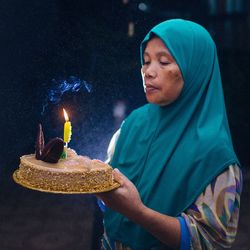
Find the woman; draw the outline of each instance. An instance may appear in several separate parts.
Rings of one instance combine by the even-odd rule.
[[[104,223],[105,233],[103,241],[104,249],[189,249],[219,249],[230,248],[236,236],[239,212],[240,195],[242,187],[242,178],[238,160],[234,152],[225,109],[220,73],[215,44],[207,31],[199,25],[193,22],[180,19],[173,19],[161,23],[154,27],[146,36],[141,45],[141,58],[144,87],[148,104],[132,112],[112,139],[109,149],[110,163],[114,169],[114,178],[122,185],[118,189],[99,195],[107,207],[104,216]]]

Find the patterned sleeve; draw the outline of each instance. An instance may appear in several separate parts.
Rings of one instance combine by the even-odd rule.
[[[191,249],[199,250],[200,249],[220,249],[231,248],[236,236],[238,223],[240,202],[240,196],[242,189],[242,176],[240,168],[236,165],[231,165],[228,169],[218,176],[208,185],[204,191],[198,198],[193,205],[190,206],[182,215],[186,222],[191,237]]]

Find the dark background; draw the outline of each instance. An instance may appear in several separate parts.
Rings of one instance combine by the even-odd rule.
[[[88,195],[51,195],[27,190],[14,184],[12,180],[12,172],[18,167],[20,155],[34,152],[37,123],[42,122],[46,141],[55,136],[62,136],[64,119],[62,115],[62,107],[68,111],[73,128],[72,139],[69,146],[75,149],[78,153],[103,160],[109,140],[116,127],[113,115],[114,104],[121,99],[127,106],[127,114],[133,109],[145,103],[140,74],[139,46],[147,31],[159,22],[172,18],[181,18],[193,20],[207,28],[217,44],[218,53],[229,120],[236,152],[244,168],[245,183],[242,198],[242,205],[239,232],[234,249],[250,249],[247,236],[250,232],[249,213],[250,204],[249,197],[249,172],[250,162],[248,146],[250,139],[250,69],[250,0],[210,0],[168,1],[156,0],[146,1],[112,0],[108,1],[52,0],[0,0],[0,129],[1,133],[0,194],[0,249],[59,249],[96,249],[97,236],[101,233],[101,214],[95,202],[95,197]],[[48,101],[49,91],[57,86],[60,80],[69,79],[70,76],[74,76],[92,85],[92,90],[89,94],[84,88],[77,92],[67,91],[61,97],[60,102],[54,103]],[[129,24],[133,26],[134,32],[128,33]]]

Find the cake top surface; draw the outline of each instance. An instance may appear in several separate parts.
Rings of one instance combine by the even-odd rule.
[[[78,155],[75,151],[71,149],[67,149],[67,159],[61,159],[56,163],[50,163],[39,160],[36,159],[35,154],[33,154],[25,155],[20,158],[21,160],[21,164],[24,164],[32,167],[41,168],[48,168],[48,170],[53,171],[88,171],[100,169],[110,168],[110,166],[98,160],[91,160],[89,157],[85,156]]]

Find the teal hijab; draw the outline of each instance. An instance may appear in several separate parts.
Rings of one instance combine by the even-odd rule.
[[[143,53],[147,43],[153,35],[159,37],[168,49],[180,68],[184,81],[184,87],[178,99],[170,105],[162,107],[152,104],[148,104],[132,112],[123,123],[113,158],[111,162],[112,167],[117,168],[133,182],[137,188],[144,204],[152,209],[164,214],[177,217],[191,205],[213,179],[231,164],[239,164],[233,148],[225,107],[220,72],[215,44],[207,31],[201,26],[193,22],[180,19],[173,19],[161,23],[154,27],[146,36],[141,44],[141,61],[143,65]],[[104,218],[105,228],[108,236],[113,240],[118,240],[134,249],[141,249],[145,250],[161,244],[158,240],[148,233],[144,229],[130,221],[120,214],[108,209]]]

